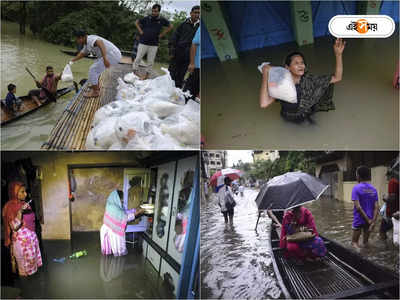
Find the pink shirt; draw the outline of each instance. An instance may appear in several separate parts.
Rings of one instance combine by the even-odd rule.
[[[23,223],[25,227],[34,232],[35,232],[35,214],[33,212],[29,212],[31,213],[23,214]]]

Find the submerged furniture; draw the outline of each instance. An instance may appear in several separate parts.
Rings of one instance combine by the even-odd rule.
[[[198,169],[198,155],[192,155],[160,164],[152,168],[156,170],[155,201],[154,218],[148,217],[148,229],[143,235],[143,255],[151,264],[177,297],[182,298],[194,298],[197,292],[196,277],[198,273],[198,245],[197,240],[199,228],[199,197],[197,177]]]

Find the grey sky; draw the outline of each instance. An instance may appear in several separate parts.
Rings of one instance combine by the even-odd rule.
[[[167,10],[171,12],[174,12],[175,10],[180,11],[186,11],[188,15],[189,15],[191,8],[196,5],[200,5],[200,1],[196,1],[180,0],[174,0],[176,1],[171,1],[171,3],[168,2],[170,1],[166,1],[166,4],[163,5],[162,10]]]
[[[242,162],[253,162],[252,153],[252,151],[248,150],[228,150],[227,153],[227,165],[228,167],[232,167],[233,164],[239,162],[237,161],[242,160]]]

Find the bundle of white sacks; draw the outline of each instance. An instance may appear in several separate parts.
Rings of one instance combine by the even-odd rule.
[[[95,114],[91,129],[86,139],[86,149],[103,150],[165,150],[198,149],[200,141],[200,104],[191,100],[185,105],[185,96],[189,96],[180,89],[176,88],[167,69],[161,68],[166,74],[153,79],[141,80],[133,73],[126,74],[123,81],[120,77],[118,83],[116,101],[100,108]]]

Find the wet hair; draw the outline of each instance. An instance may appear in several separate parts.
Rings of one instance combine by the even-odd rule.
[[[290,66],[291,62],[292,62],[292,58],[295,56],[299,56],[302,57],[304,64],[306,65],[305,57],[304,56],[301,52],[296,51],[294,52],[293,52],[287,55],[285,59],[284,63],[286,66]]]
[[[158,11],[161,11],[161,5],[157,4],[154,4],[152,7],[152,9],[156,9],[157,7]]]
[[[11,83],[10,83],[7,88],[8,88],[9,93],[10,92],[15,89],[13,88],[16,88],[16,85],[15,85]]]
[[[46,69],[46,71],[50,71],[48,70],[53,69],[53,67],[51,66],[47,66]]]
[[[367,166],[361,165],[363,166],[359,166],[356,170],[356,174],[359,178],[360,180],[365,181],[370,179],[370,170]]]
[[[83,37],[87,35],[87,32],[85,30],[81,29],[76,29],[78,30],[74,30],[73,35],[78,38],[79,37]]]
[[[198,5],[194,6],[193,6],[191,10],[192,13],[194,10],[200,9],[200,6]]]
[[[224,178],[224,183],[225,185],[229,185],[232,181],[231,178],[227,177]]]

